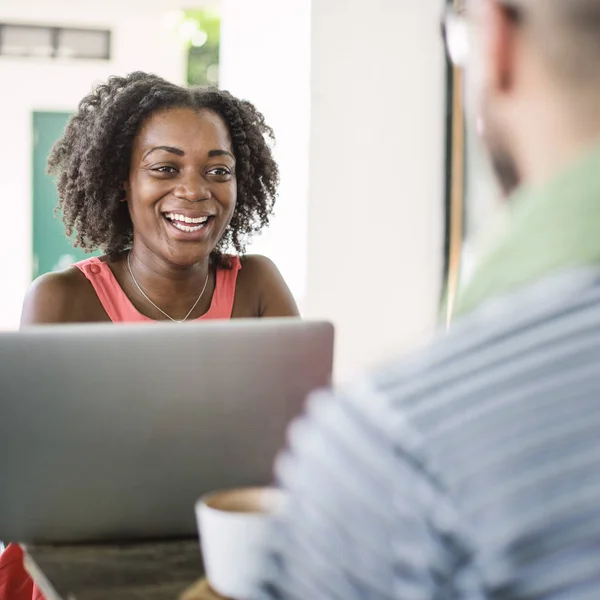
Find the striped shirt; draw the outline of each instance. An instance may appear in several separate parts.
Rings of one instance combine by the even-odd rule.
[[[590,269],[553,277],[501,300],[489,303],[421,354],[389,365],[349,390],[316,395],[305,418],[291,429],[289,451],[278,463],[278,475],[291,500],[277,525],[258,597],[297,600],[337,599],[342,600],[510,599],[597,600],[600,596],[600,270]]]
[[[393,363],[346,390],[320,394],[312,400],[306,417],[291,428],[289,450],[278,463],[277,473],[290,501],[276,525],[255,596],[261,599],[308,600],[600,600],[600,147],[569,171],[537,190],[521,190],[512,201],[512,216],[506,233],[481,263],[456,306],[463,317],[453,331],[416,356]]]

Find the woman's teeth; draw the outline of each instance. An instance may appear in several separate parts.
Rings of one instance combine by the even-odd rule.
[[[193,218],[178,214],[174,213],[167,213],[165,216],[170,220],[174,221],[178,221],[188,223],[198,224],[203,223],[207,221],[209,217],[205,216],[196,218]]]
[[[178,214],[172,213],[168,213],[164,216],[177,228],[186,232],[196,232],[203,228],[208,220],[208,216],[193,218]],[[190,224],[195,224],[194,226],[186,225],[183,223]]]
[[[195,226],[193,227],[184,225],[173,220],[172,224],[177,228],[183,231],[188,232],[194,232],[198,231],[204,227],[205,223],[200,224],[199,226]]]

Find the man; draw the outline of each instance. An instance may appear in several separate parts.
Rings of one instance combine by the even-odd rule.
[[[392,364],[346,390],[313,399],[307,417],[291,429],[289,450],[277,466],[280,479],[291,501],[277,524],[257,597],[302,600],[341,599],[595,599],[600,598],[600,0],[474,0],[446,18],[447,41],[452,58],[466,69],[470,117],[481,117],[492,162],[511,203],[512,221],[496,248],[484,258],[459,303],[459,319],[452,332],[412,359]]]

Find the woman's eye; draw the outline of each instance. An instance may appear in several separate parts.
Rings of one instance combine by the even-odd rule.
[[[171,174],[176,172],[176,169],[170,166],[161,166],[153,168],[152,170],[159,173],[166,174]]]
[[[221,167],[216,167],[209,170],[209,174],[214,175],[218,177],[226,177],[230,175],[231,175],[231,171],[229,169]]]

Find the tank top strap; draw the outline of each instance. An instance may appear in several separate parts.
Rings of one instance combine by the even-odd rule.
[[[81,271],[92,285],[98,298],[109,318],[115,323],[122,322],[141,322],[149,319],[137,311],[121,288],[108,265],[97,257],[93,257],[77,263],[73,265]]]
[[[208,312],[199,319],[230,319],[233,308],[238,274],[242,267],[241,261],[239,256],[229,256],[230,268],[218,268],[216,271],[216,281],[211,306]]]

